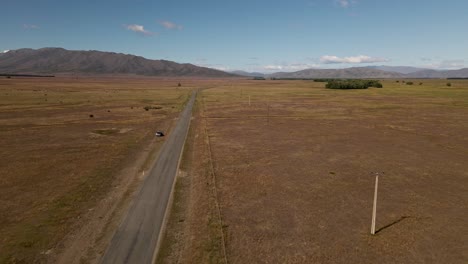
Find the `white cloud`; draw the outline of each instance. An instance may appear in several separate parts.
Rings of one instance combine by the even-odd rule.
[[[160,24],[167,29],[171,29],[169,30],[175,29],[182,30],[183,28],[183,26],[175,24],[175,23],[168,21],[160,21],[159,24]]]
[[[35,29],[39,29],[40,27],[36,25],[32,24],[23,24],[23,28],[29,30]]]
[[[388,62],[389,60],[384,58],[372,57],[364,55],[355,56],[347,57],[339,57],[335,56],[325,55],[320,58],[320,62],[326,64],[331,64],[352,63],[371,63],[384,62]]]
[[[282,70],[283,68],[283,66],[279,65],[265,65],[263,68],[263,69],[268,71],[277,70]]]
[[[465,67],[465,61],[463,60],[444,60],[442,61],[430,64],[425,65],[421,66],[425,68],[436,69],[444,69],[449,70],[456,69],[460,69]]]
[[[350,5],[350,1],[348,0],[337,0],[337,2],[341,7],[346,8]]]
[[[154,33],[147,30],[145,30],[144,26],[135,24],[130,24],[132,25],[124,25],[126,29],[140,34],[147,35],[145,36],[153,35]]]
[[[261,70],[272,72],[273,71],[298,71],[306,69],[314,68],[318,68],[319,66],[318,64],[298,63],[279,63],[281,64],[276,64],[264,65]]]
[[[343,8],[347,8],[352,6],[358,3],[357,2],[356,0],[334,0],[335,4]]]

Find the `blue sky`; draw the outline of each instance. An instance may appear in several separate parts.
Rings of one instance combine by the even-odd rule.
[[[401,0],[315,0],[265,1],[255,0],[245,1],[201,0],[197,1],[101,0],[66,1],[62,0],[3,0],[0,4],[0,51],[24,48],[61,47],[74,50],[97,50],[118,52],[138,55],[151,59],[164,59],[228,70],[242,70],[267,72],[300,70],[306,68],[337,68],[376,65],[403,65],[443,69],[468,68],[468,0],[437,1]]]

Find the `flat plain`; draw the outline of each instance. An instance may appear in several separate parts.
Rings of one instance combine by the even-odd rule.
[[[411,80],[415,85],[408,85],[401,80],[383,80],[384,89],[370,88],[366,90],[332,90],[324,88],[324,83],[308,81],[238,81],[221,83],[199,94],[197,109],[182,168],[176,187],[176,194],[164,244],[159,257],[159,263],[391,263],[468,263],[468,226],[466,222],[468,207],[468,83],[464,80]],[[370,229],[375,172],[384,172],[379,181],[376,235],[370,235]]]
[[[153,133],[158,129],[169,132],[191,89],[188,82],[181,82],[188,87],[178,87],[178,80],[119,78],[2,78],[0,82],[0,230],[0,263],[68,263],[95,262],[99,257],[112,230],[119,221],[118,217],[141,180],[144,171],[164,140],[155,138]]]
[[[5,79],[0,83],[0,263],[97,263],[120,219],[164,139],[154,137],[154,130],[170,131],[191,90],[201,87],[175,188],[174,200],[158,262],[164,263],[468,263],[468,227],[466,223],[468,204],[468,80],[411,80],[415,85],[407,85],[401,80],[383,80],[384,88],[361,90],[332,90],[324,88],[324,83],[309,81],[259,81],[236,79],[71,78]],[[385,172],[380,179],[376,235],[370,235],[374,172]]]

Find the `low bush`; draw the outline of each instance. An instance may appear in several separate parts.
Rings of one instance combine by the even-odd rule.
[[[162,107],[160,106],[146,106],[143,108],[147,111],[149,111],[151,109],[162,109]]]
[[[354,79],[352,80],[331,80],[326,84],[326,88],[333,89],[366,89],[370,87],[381,88],[383,87],[379,80],[360,80]]]

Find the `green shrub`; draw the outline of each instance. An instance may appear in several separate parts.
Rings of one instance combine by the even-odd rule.
[[[407,85],[413,85],[415,83],[411,82],[406,82]]]
[[[377,80],[363,80],[353,79],[351,80],[329,80],[327,84],[326,83],[326,88],[333,89],[366,89],[370,87],[381,88],[383,87],[381,83]]]
[[[155,110],[159,109],[162,109],[162,107],[160,106],[146,106],[143,108],[147,111],[149,111],[151,109],[157,109]]]
[[[449,83],[445,84],[449,87],[451,86],[451,83]]]

